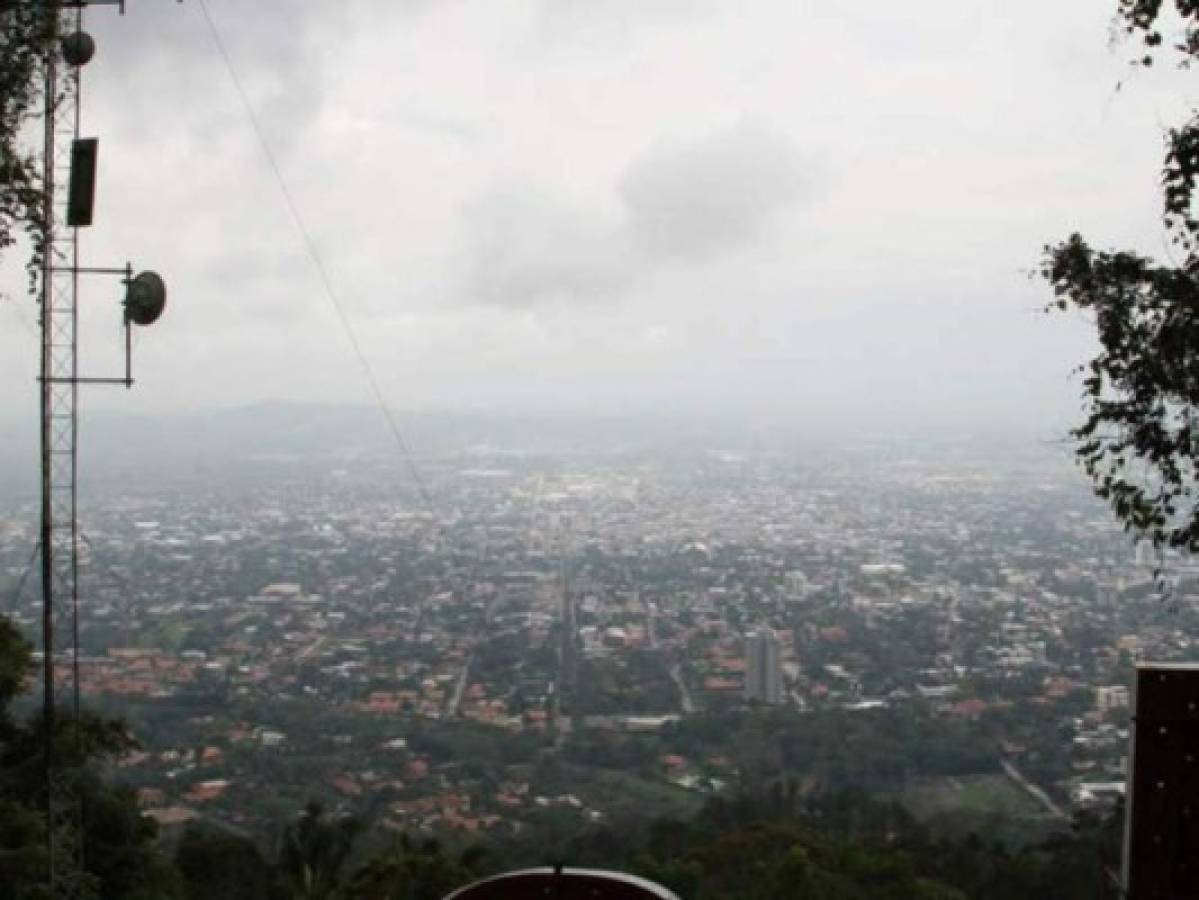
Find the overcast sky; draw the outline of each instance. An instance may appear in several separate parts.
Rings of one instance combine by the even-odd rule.
[[[1162,128],[1186,111],[1193,75],[1130,70],[1131,46],[1111,42],[1113,0],[426,0],[207,0],[284,177],[384,392],[396,409],[752,411],[789,417],[841,415],[934,423],[1061,422],[1080,392],[1067,375],[1091,347],[1085,320],[1040,314],[1048,290],[1029,276],[1044,244],[1079,229],[1096,243],[1163,253],[1157,190]],[[98,57],[85,71],[84,132],[101,137],[97,224],[85,233],[85,263],[156,269],[167,279],[171,301],[161,324],[138,335],[135,392],[87,390],[85,407],[138,413],[234,406],[274,399],[370,403],[371,394],[195,1],[131,0],[124,18],[102,8],[88,13]],[[10,253],[0,303],[0,419],[35,411],[35,306]],[[120,366],[116,284],[85,280],[84,375]]]

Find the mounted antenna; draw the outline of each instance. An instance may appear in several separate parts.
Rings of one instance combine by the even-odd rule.
[[[147,271],[139,274],[128,283],[124,304],[126,322],[141,326],[151,325],[161,316],[166,302],[166,289],[162,278],[155,272]]]
[[[63,57],[69,66],[79,67],[89,62],[93,57],[96,49],[94,41],[90,35],[82,31],[75,31],[63,37],[61,47]]]

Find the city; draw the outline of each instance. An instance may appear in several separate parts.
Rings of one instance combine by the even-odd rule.
[[[403,830],[503,834],[548,828],[574,830],[635,814],[687,814],[709,797],[792,775],[814,788],[865,787],[935,821],[991,814],[1048,831],[1082,808],[1111,808],[1127,774],[1129,687],[1134,662],[1186,658],[1197,615],[1192,568],[1134,547],[1090,496],[1069,461],[1051,446],[989,456],[985,445],[931,447],[896,440],[806,453],[705,450],[541,456],[474,450],[427,462],[431,510],[386,457],[243,463],[247,476],[198,494],[168,483],[88,495],[80,512],[84,543],[80,683],[87,704],[125,716],[142,747],[120,761],[114,777],[137,788],[144,811],[168,830],[202,818],[266,835],[310,799]],[[23,572],[33,537],[33,509],[17,504],[0,519],[0,559],[12,593]],[[27,590],[15,612],[31,636],[37,626],[38,600]],[[872,730],[907,732],[898,750]]]

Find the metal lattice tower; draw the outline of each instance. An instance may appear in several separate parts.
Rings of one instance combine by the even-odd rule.
[[[79,564],[80,536],[77,513],[78,394],[81,384],[113,384],[131,386],[131,326],[153,324],[165,305],[165,287],[158,275],[147,271],[134,278],[131,266],[100,268],[80,266],[79,227],[91,224],[96,141],[80,139],[81,66],[91,58],[95,44],[82,32],[83,9],[96,5],[118,6],[123,13],[125,0],[45,0],[50,29],[44,63],[40,280],[40,433],[42,492],[41,519],[44,775],[48,852],[47,884],[54,900],[93,896],[83,857],[81,776],[85,757],[80,726]],[[81,274],[120,275],[124,284],[125,372],[121,378],[81,377],[79,371],[79,284]]]
[[[50,889],[55,899],[84,896],[81,829],[82,809],[77,783],[76,753],[59,738],[70,733],[79,713],[78,620],[77,427],[78,229],[67,226],[67,191],[69,183],[71,147],[78,136],[80,119],[80,68],[68,66],[52,51],[47,54],[44,77],[43,215],[45,224],[40,293],[41,355],[40,369],[42,506],[41,529],[43,602],[43,713],[46,732],[45,765]],[[55,35],[80,24],[82,9],[55,11]]]

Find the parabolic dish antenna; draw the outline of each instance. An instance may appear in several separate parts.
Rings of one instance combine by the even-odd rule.
[[[162,278],[155,272],[147,271],[139,274],[128,282],[126,297],[124,302],[126,319],[136,325],[147,326],[154,323],[162,314],[166,300],[166,288]]]
[[[86,32],[77,31],[63,37],[61,43],[62,54],[65,60],[69,65],[78,67],[87,64],[95,54],[95,42]]]

